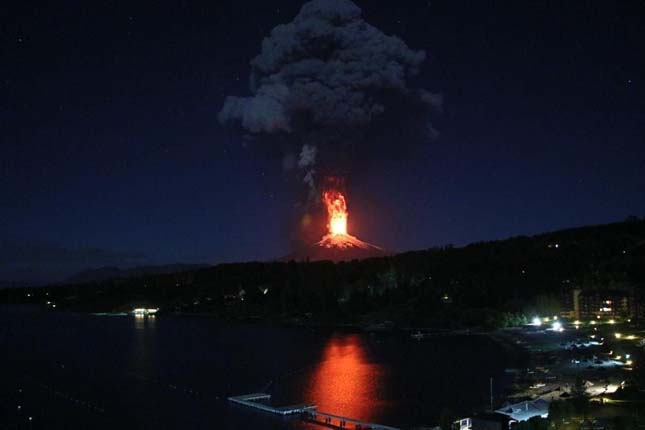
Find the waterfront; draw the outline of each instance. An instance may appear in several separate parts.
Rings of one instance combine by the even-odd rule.
[[[436,423],[441,412],[468,413],[489,403],[488,378],[495,377],[495,394],[499,396],[509,380],[503,369],[514,366],[514,356],[487,336],[451,336],[417,341],[407,336],[387,334],[375,335],[327,330],[255,324],[222,322],[209,318],[165,316],[152,317],[104,316],[44,311],[36,307],[13,307],[0,310],[3,351],[0,400],[5,427],[15,428],[31,415],[33,428],[109,428],[116,426],[147,428],[198,428],[255,429],[300,428],[306,427],[297,419],[286,420],[227,404],[226,396],[267,390],[277,404],[316,403],[322,411],[403,427]]]

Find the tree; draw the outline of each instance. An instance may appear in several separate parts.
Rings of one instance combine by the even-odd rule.
[[[500,314],[500,319],[499,326],[504,328],[509,327],[515,327],[527,324],[529,319],[524,315],[520,313],[504,312]]]
[[[520,422],[518,426],[518,430],[548,430],[549,426],[549,420],[538,416],[528,419],[530,420]]]
[[[451,411],[447,409],[443,409],[440,415],[439,423],[439,427],[443,430],[453,430],[455,426],[454,421],[455,423],[455,416]]]
[[[631,377],[631,382],[637,387],[642,390],[645,389],[645,352],[637,352],[634,360],[636,364],[633,370]]]
[[[561,305],[560,301],[556,296],[550,295],[540,295],[535,298],[534,305],[531,310],[535,315],[542,316],[554,316],[559,314],[561,310]]]
[[[571,393],[571,401],[574,407],[577,414],[582,414],[585,419],[588,411],[589,403],[589,396],[586,391],[585,381],[578,375],[572,388]]]
[[[566,419],[573,415],[574,413],[570,403],[566,401],[558,400],[551,402],[549,406],[549,412],[548,417],[550,421],[554,424],[556,428]]]

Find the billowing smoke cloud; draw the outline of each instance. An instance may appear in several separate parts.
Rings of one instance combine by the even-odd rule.
[[[251,61],[250,97],[228,96],[218,117],[222,123],[239,125],[249,133],[288,136],[298,157],[297,166],[302,172],[304,181],[314,190],[317,173],[324,173],[330,169],[344,169],[352,153],[371,150],[363,137],[364,133],[379,117],[387,116],[388,109],[399,109],[402,103],[427,113],[423,130],[429,139],[436,135],[428,114],[441,107],[441,96],[422,89],[411,89],[406,84],[407,78],[416,74],[425,57],[425,52],[412,50],[399,38],[387,35],[363,20],[361,9],[349,0],[314,0],[305,4],[291,23],[276,26],[262,43],[261,53]]]
[[[324,226],[324,213],[311,204],[320,201],[319,187],[344,186],[352,165],[369,158],[400,156],[414,145],[426,143],[438,135],[431,122],[432,114],[441,110],[442,97],[427,90],[409,87],[410,77],[416,75],[426,56],[425,52],[411,49],[399,38],[387,35],[362,19],[362,10],[349,0],[312,0],[304,5],[292,22],[275,27],[262,43],[261,52],[251,62],[250,97],[228,96],[218,116],[221,123],[240,127],[247,136],[256,137],[259,144],[276,147],[283,152],[283,168],[298,172],[299,180],[307,185],[309,198],[295,240],[304,245],[318,239]]]

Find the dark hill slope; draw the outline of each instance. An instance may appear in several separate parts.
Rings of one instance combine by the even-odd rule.
[[[376,313],[382,318],[420,320],[431,318],[450,318],[465,319],[473,309],[491,309],[495,311],[521,311],[533,304],[539,296],[561,297],[575,286],[586,289],[628,289],[642,295],[645,290],[645,220],[563,230],[529,237],[517,237],[493,242],[475,243],[461,248],[443,247],[355,261],[285,262],[224,264],[175,274],[164,274],[75,285],[60,285],[31,291],[28,300],[25,289],[8,289],[0,291],[0,302],[45,301],[45,291],[63,308],[107,310],[139,301],[158,304],[164,309],[188,312],[207,312],[231,316],[324,315],[353,319]],[[450,296],[450,305],[443,299],[444,295]]]

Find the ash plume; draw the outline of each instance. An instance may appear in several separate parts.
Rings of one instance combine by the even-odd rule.
[[[228,96],[218,116],[220,123],[239,126],[250,136],[280,136],[285,157],[298,162],[284,163],[295,167],[310,190],[310,197],[317,197],[317,178],[328,174],[346,175],[357,153],[362,157],[379,150],[376,145],[399,145],[400,141],[384,142],[364,138],[374,123],[384,120],[394,128],[412,120],[425,141],[437,135],[429,115],[441,109],[441,96],[423,89],[410,88],[407,84],[408,78],[415,75],[426,56],[424,51],[411,49],[399,38],[387,35],[364,20],[361,9],[350,0],[314,0],[305,4],[291,22],[276,26],[262,42],[261,51],[251,62],[250,89],[251,95],[246,97]],[[275,144],[276,139],[265,139],[268,144]]]

